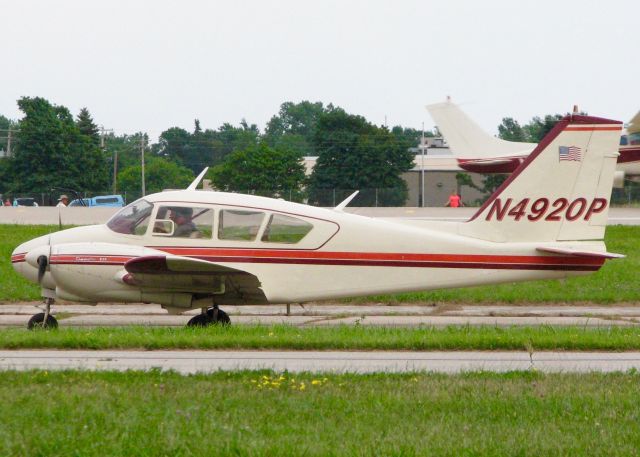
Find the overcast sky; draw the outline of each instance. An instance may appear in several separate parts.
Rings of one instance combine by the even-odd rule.
[[[242,118],[263,128],[282,102],[308,100],[334,103],[375,123],[415,127],[434,127],[424,105],[452,97],[484,128],[495,134],[502,117],[511,116],[524,123],[536,115],[569,111],[574,104],[594,115],[628,121],[640,108],[637,91],[640,74],[638,51],[640,1],[539,0],[535,1],[389,0],[197,1],[193,0],[155,1],[20,0],[2,2],[0,78],[0,114],[15,119],[22,117],[15,103],[20,96],[41,96],[71,109],[74,114],[86,105],[97,123],[123,134],[143,130],[155,137],[168,127],[179,126],[191,130],[196,117],[204,128],[216,128],[224,122],[238,123]]]

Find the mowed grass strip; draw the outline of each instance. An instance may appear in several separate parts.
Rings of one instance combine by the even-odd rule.
[[[197,456],[226,455],[249,456],[317,456],[540,455],[636,456],[640,445],[638,422],[640,418],[640,377],[637,373],[591,374],[546,374],[522,372],[503,374],[475,373],[456,375],[419,374],[321,375],[260,372],[222,372],[214,374],[185,376],[163,372],[0,372],[0,456],[46,455],[51,456]]]
[[[49,331],[29,331],[25,329],[6,329],[0,331],[0,349],[144,349],[149,350],[172,349],[223,349],[324,350],[524,350],[530,351],[553,350],[575,350],[579,351],[596,350],[621,351],[640,350],[640,328],[628,327],[608,327],[596,328],[539,326],[531,327],[454,326],[443,328],[428,327],[408,328],[396,328],[349,326],[300,328],[287,325],[268,326],[240,326],[197,328],[158,328],[142,327],[102,328],[65,328]]]
[[[638,287],[638,272],[640,272],[640,226],[612,226],[607,228],[606,239],[607,249],[611,252],[626,254],[626,258],[606,262],[602,269],[594,274],[562,280],[553,280],[515,283],[460,289],[434,291],[356,298],[346,301],[352,303],[368,303],[372,302],[389,304],[406,303],[507,303],[511,304],[526,303],[581,303],[604,304],[640,301],[640,287]],[[57,226],[40,226],[4,225],[0,224],[0,301],[38,300],[40,296],[40,289],[15,273],[10,262],[10,255],[14,248],[24,241],[56,231]]]

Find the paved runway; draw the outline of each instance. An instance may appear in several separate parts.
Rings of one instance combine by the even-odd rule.
[[[455,373],[471,371],[488,371],[501,372],[533,369],[544,372],[607,372],[640,369],[640,352],[613,353],[603,352],[536,352],[532,354],[525,352],[376,352],[244,351],[84,351],[22,350],[18,351],[0,351],[0,370],[20,370],[41,369],[52,370],[75,369],[106,370],[148,370],[153,369],[172,370],[185,374],[212,372],[222,370],[248,370],[269,369],[277,371],[326,373],[324,372],[351,373],[392,372],[396,373],[422,371],[445,373]]]
[[[351,325],[376,326],[419,326],[476,325],[507,326],[520,325],[553,325],[586,327],[629,326],[640,325],[640,306],[577,306],[547,305],[525,306],[491,305],[445,305],[441,306],[417,305],[374,305],[308,304],[303,307],[292,305],[288,316],[284,305],[253,306],[224,306],[224,310],[229,313],[234,325],[253,324],[285,324],[304,327],[309,326]],[[130,304],[99,305],[94,306],[71,304],[54,306],[53,311],[62,327],[112,326],[135,325],[158,326],[183,326],[198,311],[192,311],[182,315],[170,315],[158,305]],[[33,303],[0,304],[0,326],[13,326],[24,327],[31,316],[42,311]]]

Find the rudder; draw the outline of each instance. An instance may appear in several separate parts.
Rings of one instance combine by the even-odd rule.
[[[529,156],[491,196],[469,221],[460,225],[460,233],[466,236],[500,242],[601,240],[604,236],[616,163],[618,146],[622,122],[589,116],[571,115],[561,119]]]

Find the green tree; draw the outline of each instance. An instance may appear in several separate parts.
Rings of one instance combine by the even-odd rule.
[[[0,114],[0,151],[8,151],[8,144],[9,130],[13,130],[17,129],[17,124],[15,121],[11,120],[4,116]],[[13,131],[11,135],[14,135]]]
[[[341,198],[353,190],[361,190],[354,205],[368,206],[376,204],[380,206],[400,206],[404,204],[408,193],[405,181],[401,178],[401,174],[411,169],[413,165],[413,154],[407,150],[407,142],[399,138],[384,127],[378,127],[366,121],[365,117],[349,114],[337,107],[319,118],[314,136],[314,145],[319,154],[315,167],[309,181],[309,199],[311,203],[327,207],[334,203],[333,189],[343,190]]]
[[[298,103],[286,102],[281,105],[278,114],[273,116],[269,121],[265,129],[265,139],[269,146],[278,148],[293,149],[302,156],[308,156],[317,155],[314,149],[313,138],[318,120],[323,114],[335,108],[330,104],[325,108],[322,102],[310,102],[306,100]]]
[[[421,141],[422,135],[422,131],[412,128],[405,128],[399,125],[392,127],[391,132],[400,140],[405,141],[406,147],[415,147],[419,145]],[[434,133],[430,131],[425,131],[424,134],[425,138],[434,136]]]
[[[298,201],[301,196],[301,190],[305,180],[305,168],[302,162],[302,158],[295,150],[277,149],[270,148],[265,142],[256,145],[252,145],[245,149],[235,151],[228,155],[221,164],[212,169],[210,175],[216,188],[225,191],[236,191],[254,193],[271,197],[291,198]]]
[[[525,132],[518,122],[512,118],[508,117],[502,119],[502,123],[498,126],[499,138],[509,141],[518,142],[528,142],[525,138]]]
[[[553,115],[546,115],[542,118],[537,116],[532,119],[529,123],[524,125],[523,129],[525,132],[525,142],[539,143],[553,128],[558,121],[564,117],[563,115],[559,114]]]
[[[145,186],[147,194],[151,193],[160,192],[165,189],[184,189],[193,181],[194,175],[188,168],[162,158],[152,156],[145,160]],[[126,192],[141,193],[141,178],[142,174],[141,163],[127,167],[118,173],[118,178],[119,188]]]
[[[85,170],[94,176],[89,181],[84,184],[86,190],[97,192],[105,191],[109,186],[111,161],[106,152],[100,146],[100,139],[98,127],[94,122],[87,108],[82,108],[77,117],[76,122],[76,126],[79,132],[79,139],[81,160]]]
[[[76,124],[81,134],[87,137],[96,145],[100,144],[99,130],[97,126],[94,122],[87,108],[82,108],[77,117]]]
[[[191,134],[184,129],[177,127],[172,127],[162,132],[159,138],[159,143],[153,146],[152,149],[158,155],[168,160],[185,165],[193,170],[190,165]]]
[[[62,106],[53,105],[43,98],[22,97],[17,104],[25,116],[19,121],[19,131],[16,135],[15,154],[10,160],[8,173],[11,181],[11,190],[15,192],[46,192],[54,187],[72,188],[81,191],[92,191],[103,190],[108,180],[108,165],[100,150],[92,142],[89,137],[81,133],[68,109]]]

